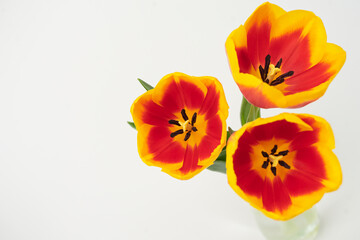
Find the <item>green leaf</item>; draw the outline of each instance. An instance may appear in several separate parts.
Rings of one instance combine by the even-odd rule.
[[[219,160],[226,161],[226,151],[225,146],[224,148],[217,158],[216,160]]]
[[[149,90],[154,88],[151,86],[151,85],[144,81],[139,78],[137,80],[139,81],[144,88],[148,91]]]
[[[127,122],[130,126],[136,130],[136,126],[135,126],[134,122],[127,121]]]
[[[256,107],[250,103],[243,97],[240,113],[241,124],[243,125],[256,119],[260,117],[260,108]]]
[[[227,139],[235,132],[231,127],[228,127],[227,135]]]
[[[210,166],[206,169],[213,171],[221,172],[222,173],[226,173],[226,146],[225,146],[217,158],[214,162],[213,165]]]
[[[225,173],[226,175],[226,161],[222,160],[217,160],[213,163],[214,164],[210,166],[206,169],[213,171],[219,172],[221,173]]]

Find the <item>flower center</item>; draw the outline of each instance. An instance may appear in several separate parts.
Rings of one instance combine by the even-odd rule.
[[[287,150],[276,153],[278,148],[277,145],[273,145],[275,146],[273,147],[270,154],[264,151],[261,152],[262,154],[266,159],[263,163],[262,166],[262,168],[267,169],[267,168],[270,162],[271,167],[270,169],[274,176],[276,176],[277,170],[276,168],[278,164],[279,165],[287,169],[290,169],[290,167],[286,162],[282,160],[284,156],[286,156],[287,155],[289,151]]]
[[[192,117],[191,122],[189,119],[184,109],[181,110],[181,116],[182,114],[183,121],[175,120],[169,120],[168,122],[169,124],[176,125],[181,127],[182,128],[172,133],[171,132],[170,137],[174,138],[176,136],[180,134],[186,133],[184,139],[184,141],[186,141],[190,138],[191,134],[191,132],[195,132],[198,131],[196,127],[194,125],[196,121],[197,117],[197,113],[195,112]]]
[[[281,71],[280,67],[281,67],[282,62],[282,58],[274,65],[270,63],[271,56],[268,54],[265,59],[265,66],[263,67],[259,64],[259,69],[262,80],[264,82],[270,85],[271,86],[275,86],[284,82],[286,77],[291,77],[294,73],[294,71],[290,71],[281,75],[277,76]]]

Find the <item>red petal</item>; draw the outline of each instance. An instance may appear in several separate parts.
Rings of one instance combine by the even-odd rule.
[[[216,140],[217,140],[220,142],[222,135],[222,122],[220,116],[216,115],[215,115],[207,121],[206,134],[206,135],[210,136]]]
[[[220,141],[217,141],[213,138],[209,136],[204,136],[198,146],[200,160],[203,160],[209,158],[214,149],[217,147]]]
[[[265,178],[262,188],[262,197],[263,207],[268,211],[275,211],[276,208],[275,199],[273,185],[270,179],[269,178]]]
[[[162,90],[161,95],[162,93],[162,96],[159,102],[159,104],[163,106],[167,111],[172,113],[179,112],[184,108],[184,102],[182,98],[182,95],[179,88],[178,87],[177,83],[173,80],[174,81],[169,81],[169,83],[165,86],[166,90]]]
[[[189,172],[193,172],[201,168],[201,166],[198,166],[198,162],[199,156],[197,148],[195,144],[194,148],[187,146],[186,150],[183,164],[182,168],[179,169],[180,172],[185,175],[189,173]]]
[[[204,136],[199,144],[198,151],[199,149],[199,156],[201,160],[209,158],[211,154],[221,142],[222,132],[222,123],[220,117],[217,115],[208,120],[207,122],[206,135]]]
[[[290,152],[291,151],[300,149],[311,145],[317,142],[318,141],[318,137],[317,132],[311,131],[302,131],[304,132],[299,132],[295,138],[291,143],[289,147]]]
[[[250,73],[250,71],[252,67],[247,48],[243,47],[241,48],[237,48],[235,49],[236,51],[238,62],[241,74],[242,73]]]
[[[164,127],[152,127],[150,131],[147,138],[147,141],[150,153],[155,153],[161,149],[168,146],[169,144],[173,142],[173,140],[170,136],[171,132],[168,128]]]
[[[150,130],[148,137],[148,141],[149,153],[154,154],[154,161],[162,162],[167,163],[175,163],[180,162],[184,159],[185,150],[179,142],[174,142],[170,135],[170,131],[168,128],[160,127],[155,127]]]
[[[249,171],[252,166],[252,160],[249,154],[253,152],[252,145],[257,145],[258,143],[256,139],[247,131],[245,131],[239,139],[237,144],[237,148],[232,157],[234,162],[233,163],[235,172],[237,176],[240,176]]]
[[[264,21],[259,24],[255,24],[249,29],[247,29],[247,40],[248,56],[251,60],[251,62],[255,69],[258,69],[260,63],[263,67],[264,66],[265,60],[265,58],[268,53],[270,33],[271,28],[271,24],[266,21]]]
[[[179,86],[183,95],[185,104],[187,108],[192,109],[199,109],[201,106],[204,100],[205,96],[201,89],[194,83],[191,83],[187,81],[184,81],[180,79],[179,84]]]
[[[277,62],[281,58],[283,59],[282,66],[282,72],[285,73],[289,71],[294,71],[295,74],[300,74],[311,66],[310,59],[311,53],[310,55],[309,41],[307,36],[302,37],[303,28],[298,30],[287,34],[285,34],[278,38],[271,40],[270,45],[270,49],[269,51],[273,62]]]
[[[296,154],[293,160],[293,164],[295,168],[302,172],[305,172],[309,174],[314,176],[316,180],[317,178],[326,179],[326,170],[324,165],[325,165],[324,161],[321,156],[317,150],[315,146],[309,146],[311,147],[303,148],[295,153]]]
[[[242,149],[239,148],[237,149],[233,156],[233,168],[236,176],[237,176],[239,182],[242,178],[243,181],[246,181],[246,178],[244,179],[243,180],[244,176],[248,174],[252,167],[252,163],[249,152],[245,147],[241,148]]]
[[[279,177],[275,177],[273,183],[273,187],[274,193],[276,197],[276,208],[281,212],[289,208],[289,207],[292,203],[291,199],[289,195],[288,191],[283,183]]]
[[[287,86],[285,89],[285,94],[288,95],[308,90],[321,84],[327,81],[331,77],[334,75],[334,72],[328,72],[330,65],[326,63],[319,63],[305,71],[303,71],[296,73],[296,71],[294,76],[286,80],[286,84]]]
[[[237,184],[242,190],[246,194],[253,195],[259,197],[261,196],[263,181],[261,177],[257,171],[251,169],[252,167],[252,161],[249,154],[253,151],[251,145],[257,144],[256,140],[254,139],[252,135],[245,131],[238,141],[238,146],[235,152],[232,157],[233,161],[233,167],[235,174],[237,177]]]
[[[289,170],[289,172],[286,176],[283,182],[286,187],[288,190],[290,195],[295,197],[297,196],[309,194],[323,187],[323,186],[320,182],[315,180],[310,176],[306,175],[303,173],[297,170]]]
[[[281,120],[279,121],[273,122],[262,125],[256,126],[251,129],[251,135],[253,135],[256,139],[260,141],[263,140],[270,140],[274,137],[280,139],[284,139],[291,140],[295,138],[299,131],[297,124],[289,122],[285,120]]]
[[[171,113],[167,111],[162,107],[158,105],[152,101],[147,101],[149,102],[144,103],[143,112],[141,115],[141,119],[144,123],[152,125],[160,126],[164,126],[168,125],[168,121],[171,119],[175,119],[176,117]]]
[[[246,174],[242,173],[243,177],[239,177],[239,175],[237,175],[237,184],[245,194],[255,196],[259,198],[261,197],[263,188],[264,182],[260,176],[255,170],[250,170],[252,171],[247,171]],[[234,169],[236,174],[237,174],[235,169]]]
[[[206,112],[205,119],[208,119],[216,114],[219,110],[219,92],[216,91],[216,86],[214,85],[209,85],[208,88],[207,94],[203,102],[200,111],[199,109],[199,114],[205,114]]]
[[[266,55],[268,54],[269,47],[270,31],[275,21],[286,12],[283,9],[273,4],[268,3],[264,3],[256,9],[252,15],[248,18],[244,25],[247,33],[247,44],[249,56],[254,67],[256,71],[260,64],[264,64]]]

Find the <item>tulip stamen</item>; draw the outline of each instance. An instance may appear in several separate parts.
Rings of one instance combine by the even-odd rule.
[[[172,119],[168,121],[169,124],[179,126],[182,128],[172,133],[169,136],[173,138],[178,135],[185,133],[184,141],[186,141],[190,138],[191,134],[191,132],[195,132],[199,130],[194,126],[194,125],[197,119],[197,115],[196,111],[192,116],[191,121],[189,119],[184,108],[181,111],[181,115],[183,119],[183,121],[174,120]]]
[[[178,122],[180,121],[174,120],[169,120],[168,123],[174,125],[180,126],[182,125]]]
[[[183,133],[183,131],[184,130],[180,129],[176,131],[171,133],[170,135],[172,138],[178,135]]]
[[[271,86],[275,86],[280,84],[284,82],[286,77],[291,77],[294,73],[294,71],[289,71],[279,76],[277,76],[281,71],[280,67],[281,67],[282,62],[282,58],[280,58],[276,64],[277,65],[272,64],[271,61],[271,56],[268,54],[265,58],[265,64],[263,68],[260,64],[259,66],[259,70],[262,81],[270,85]]]
[[[282,63],[282,58],[280,58],[275,67],[278,68],[280,68]]]
[[[276,167],[279,165],[287,169],[288,169],[292,168],[283,160],[283,157],[287,155],[289,152],[289,150],[281,151],[277,153],[278,147],[277,145],[274,145],[269,155],[267,152],[263,151],[261,152],[263,157],[267,158],[265,159],[267,160],[263,161],[262,168],[267,169],[268,166],[271,165],[270,169],[274,176],[278,175],[277,174],[277,170]]]
[[[285,78],[284,80],[285,77],[289,77],[293,75],[294,73],[294,71],[290,71],[286,73],[281,75],[275,79],[275,80],[270,83],[271,86],[275,86],[283,82],[284,82]]]

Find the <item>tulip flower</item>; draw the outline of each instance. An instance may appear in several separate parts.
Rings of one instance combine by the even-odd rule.
[[[238,195],[269,217],[278,220],[287,220],[301,213],[310,208],[321,199],[324,193],[336,190],[342,182],[342,175],[340,165],[336,155],[331,151],[335,148],[334,137],[330,125],[322,118],[308,114],[297,114],[284,113],[270,118],[260,118],[246,124],[229,138],[226,151],[226,165],[229,184]]]
[[[140,158],[148,165],[160,167],[165,172],[178,179],[188,179],[194,176],[212,164],[216,159],[222,150],[226,143],[226,119],[228,115],[228,107],[222,86],[218,80],[212,77],[194,77],[181,73],[174,73],[166,76],[161,79],[154,89],[148,91],[136,99],[131,108],[131,112],[138,134],[137,141]]]
[[[325,29],[321,19],[311,12],[302,10],[298,10],[286,12],[282,8],[270,3],[264,3],[256,9],[246,22],[230,34],[226,42],[226,50],[233,77],[245,98],[252,104],[261,108],[298,108],[306,105],[320,98],[326,91],[330,83],[343,66],[346,56],[345,51],[340,47],[327,41]]]

